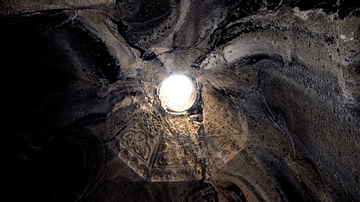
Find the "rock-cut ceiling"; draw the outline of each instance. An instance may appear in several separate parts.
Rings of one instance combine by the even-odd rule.
[[[360,191],[360,5],[351,1],[258,1],[254,0],[232,1],[182,1],[178,0],[146,1],[36,1],[1,2],[1,60],[5,71],[3,80],[4,100],[2,118],[1,154],[3,158],[6,196],[20,200],[53,201],[359,201]],[[159,94],[167,77],[176,74],[183,74],[191,81],[193,92],[190,104],[178,111],[172,111]]]

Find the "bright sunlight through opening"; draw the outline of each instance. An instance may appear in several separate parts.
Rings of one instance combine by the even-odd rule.
[[[182,112],[190,108],[194,103],[196,99],[196,90],[194,85],[191,79],[184,75],[171,75],[164,80],[161,85],[159,91],[159,97],[161,101],[162,106],[167,110],[178,112]]]

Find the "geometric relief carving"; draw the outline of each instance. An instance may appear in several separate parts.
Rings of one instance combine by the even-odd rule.
[[[148,138],[146,133],[142,131],[138,130],[131,130],[129,131],[128,131],[122,135],[121,139],[124,140],[125,145],[129,147],[145,161],[148,160],[151,151],[150,146],[147,141],[148,141]]]
[[[207,151],[209,163],[209,170],[215,171],[219,169],[227,162],[231,159],[241,150],[245,147],[248,137],[247,127],[246,123],[242,118],[240,114],[236,114],[239,110],[233,108],[235,107],[229,97],[220,94],[213,91],[203,94],[204,106],[203,114],[204,118],[205,139],[204,143]],[[212,89],[210,86],[208,89]]]
[[[176,115],[165,113],[158,108],[154,107],[143,108],[134,106],[139,106],[143,104],[133,104],[127,105],[121,100],[118,101],[121,105],[115,103],[116,109],[108,118],[109,128],[115,128],[117,129],[110,138],[109,145],[112,150],[131,168],[140,176],[148,181],[181,181],[198,180],[204,177],[206,172],[218,170],[244,147],[247,139],[246,127],[241,124],[233,124],[240,122],[238,114],[232,114],[229,109],[230,105],[226,105],[225,99],[221,97],[217,97],[210,94],[203,94],[202,100],[204,101],[203,105],[202,120],[198,121],[191,120],[187,115]],[[120,95],[126,90],[116,90],[117,94]],[[213,103],[224,103],[223,105],[214,105]],[[223,99],[221,102],[215,99]],[[137,101],[142,100],[137,97]],[[141,95],[141,92],[136,95]]]
[[[146,180],[151,181],[183,181],[200,179],[198,175],[194,175],[196,169],[201,166],[195,163],[197,158],[192,152],[186,151],[185,152],[184,145],[180,144],[176,137],[180,135],[170,131],[167,127],[168,122],[163,119],[155,112],[150,113],[143,111],[139,111],[133,116],[139,118],[120,130],[110,142],[110,148],[126,163],[137,173]],[[154,122],[148,123],[155,117],[156,117]]]
[[[125,126],[118,132],[114,136],[113,140],[111,141],[110,146],[115,152],[119,149],[123,152],[118,154],[125,162],[129,161],[132,157],[138,159],[138,163],[133,158],[131,163],[138,165],[143,164],[149,166],[151,162],[152,153],[156,150],[157,142],[159,135],[156,130],[151,130],[147,127],[146,120],[146,114],[144,117],[144,112],[138,111],[139,112],[131,115],[135,117],[139,117],[139,119],[135,121],[131,121],[128,123],[124,123]]]
[[[201,178],[202,173],[201,164],[198,162],[199,156],[196,155],[194,148],[198,149],[190,138],[188,133],[179,134],[179,131],[175,130],[171,131],[168,126],[169,122],[164,119],[159,113],[143,111],[139,111],[132,116],[137,117],[137,121],[132,121],[132,124],[128,124],[124,127],[110,140],[109,145],[112,150],[140,176],[149,181],[174,181],[197,180]],[[156,120],[149,124],[150,120]]]

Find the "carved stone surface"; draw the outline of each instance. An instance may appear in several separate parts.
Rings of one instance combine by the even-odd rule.
[[[218,99],[208,96],[209,92],[204,91],[198,93],[199,97],[194,108],[188,110],[186,114],[172,114],[161,108],[160,102],[156,91],[147,91],[141,85],[148,85],[139,83],[135,78],[133,81],[128,81],[114,84],[113,91],[109,92],[111,99],[112,107],[111,112],[108,118],[109,122],[108,127],[113,129],[113,133],[110,137],[109,144],[111,149],[137,173],[145,179],[149,181],[179,181],[198,180],[203,178],[206,172],[218,170],[237,153],[244,147],[247,138],[246,123],[238,117],[238,113],[232,113],[230,108],[234,104],[225,105],[220,107],[211,103],[218,102],[211,99]],[[198,111],[191,116],[199,116],[203,117],[201,121],[190,119],[191,111]],[[160,82],[156,81],[147,81],[156,88],[156,84]],[[211,113],[219,112],[217,118],[212,118]],[[240,123],[232,126],[235,121]],[[147,109],[141,106],[148,105]],[[157,76],[154,78],[161,78],[161,76]]]
[[[0,23],[1,29],[0,46],[3,75],[3,107],[1,125],[0,150],[3,172],[3,197],[15,201],[357,201],[360,197],[360,36],[360,1],[286,0],[197,1],[175,0],[153,1],[53,0],[0,1]],[[192,78],[198,91],[196,103],[183,114],[170,113],[162,108],[158,96],[158,86],[168,75],[181,73]]]

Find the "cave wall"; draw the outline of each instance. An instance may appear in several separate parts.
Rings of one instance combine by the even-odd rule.
[[[216,1],[196,2],[170,1],[64,2],[29,1],[33,4],[2,2],[1,31],[1,53],[6,75],[3,84],[5,98],[2,120],[1,154],[4,160],[5,196],[20,200],[31,199],[39,201],[243,201],[359,201],[360,123],[360,66],[359,44],[360,28],[359,5],[346,1]],[[157,89],[164,78],[175,73],[187,74],[196,81],[199,93],[196,104],[183,115],[169,114],[161,108]]]

